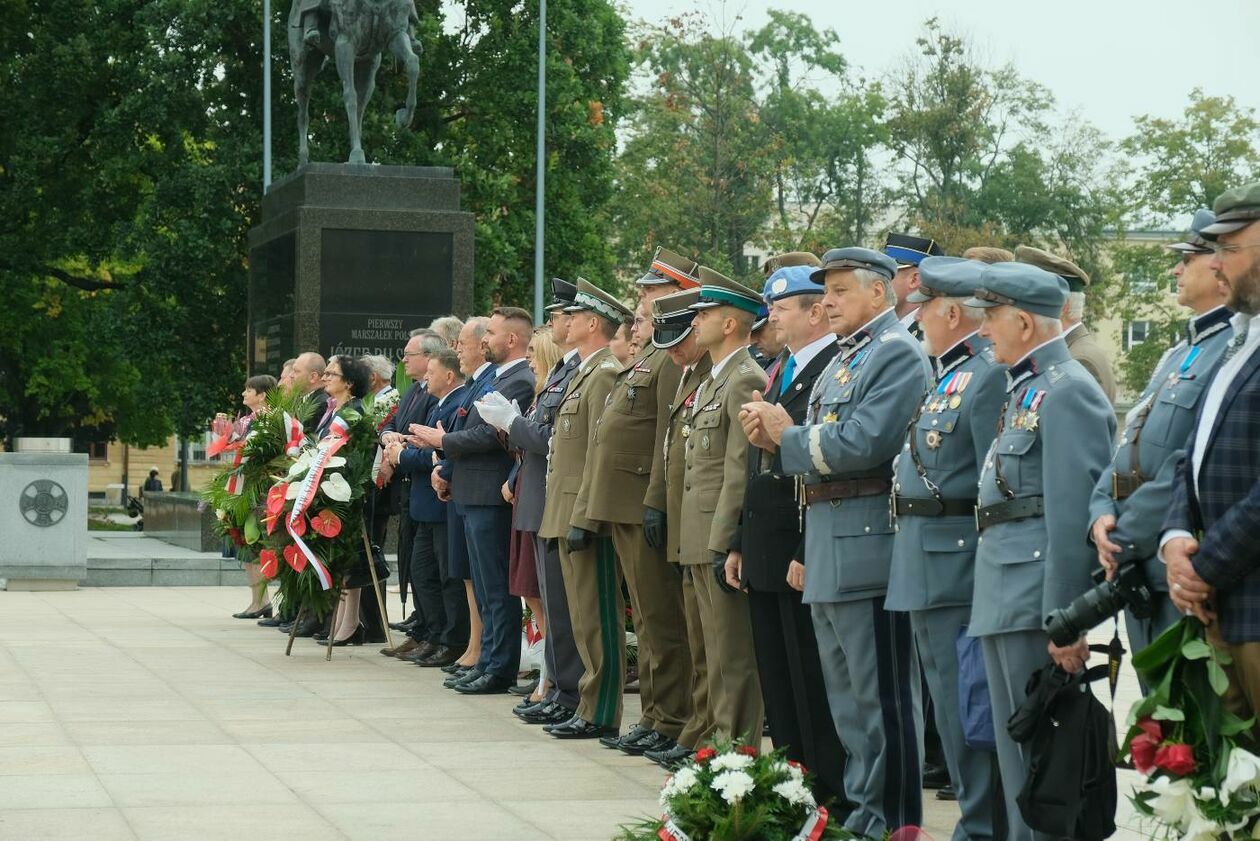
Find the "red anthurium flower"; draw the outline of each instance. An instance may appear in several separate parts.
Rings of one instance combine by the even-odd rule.
[[[265,516],[262,521],[267,525],[267,534],[269,535],[273,534],[278,525],[282,515],[280,514]]]
[[[1159,748],[1154,757],[1155,766],[1178,776],[1184,776],[1189,774],[1196,768],[1191,746],[1187,744],[1170,744]]]
[[[702,763],[707,762],[717,756],[717,751],[711,748],[702,748],[696,752],[696,761]]]
[[[307,524],[305,516],[300,516],[292,523],[291,528],[292,533],[298,537],[301,537],[305,535],[307,530]]]
[[[317,533],[326,538],[334,538],[342,531],[342,523],[335,513],[330,509],[326,509],[321,511],[311,518],[311,525]]]
[[[303,571],[308,564],[307,558],[301,552],[295,544],[291,544],[283,548],[283,558],[294,571],[299,573]]]
[[[277,483],[270,488],[268,492],[266,506],[267,513],[274,516],[282,513],[285,507],[285,498],[288,487],[288,483]]]
[[[278,558],[275,552],[269,549],[264,549],[259,552],[259,560],[261,571],[267,579],[273,579],[276,575],[278,571]]]
[[[748,745],[741,745],[736,747],[736,752],[754,758],[758,756],[758,752],[756,748]]]

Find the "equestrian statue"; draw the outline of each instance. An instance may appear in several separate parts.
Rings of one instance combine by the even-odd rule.
[[[414,116],[421,47],[412,36],[412,24],[418,21],[413,0],[293,0],[289,15],[288,39],[298,113],[299,147],[299,166],[309,161],[308,138],[310,90],[313,81],[326,60],[333,59],[342,84],[343,98],[348,118],[351,147],[349,163],[367,163],[360,141],[363,115],[374,90],[376,73],[380,65],[382,52],[387,49],[402,63],[408,77],[408,92],[405,106],[395,111],[395,123],[400,128],[409,126]]]

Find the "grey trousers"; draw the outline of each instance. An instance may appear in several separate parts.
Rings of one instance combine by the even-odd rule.
[[[1006,801],[1009,841],[1055,841],[1053,836],[1034,831],[1025,824],[1016,800],[1026,780],[1030,757],[1025,746],[1015,742],[1007,732],[1006,723],[1012,714],[1025,700],[1027,680],[1035,672],[1051,662],[1048,652],[1048,636],[1040,630],[1011,632],[980,637],[994,718],[997,749],[1003,795]]]
[[[959,667],[956,644],[960,632],[969,622],[971,606],[954,606],[911,612],[910,617],[919,656],[932,698],[937,727],[951,781],[956,791],[962,818],[953,831],[953,841],[990,841],[994,836],[994,813],[995,779],[993,755],[986,751],[969,748],[965,745],[959,699]]]
[[[908,614],[884,610],[882,597],[857,601],[810,605],[829,704],[838,735],[849,757],[844,774],[845,797],[855,805],[844,826],[857,835],[882,838],[888,831],[922,824],[921,754],[922,736],[921,679]]]
[[[578,685],[584,670],[574,639],[558,549],[556,541],[538,537],[535,533],[535,558],[546,627],[544,642],[544,659],[551,686],[547,700],[575,710],[579,702]]]

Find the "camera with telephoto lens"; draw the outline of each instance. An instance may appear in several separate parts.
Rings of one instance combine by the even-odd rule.
[[[1084,634],[1124,608],[1128,608],[1137,619],[1149,618],[1152,614],[1152,595],[1144,574],[1138,563],[1131,561],[1120,565],[1114,580],[1106,580],[1104,568],[1096,568],[1092,574],[1096,585],[1075,599],[1066,607],[1053,611],[1045,620],[1045,628],[1055,646],[1065,647],[1073,644]]]

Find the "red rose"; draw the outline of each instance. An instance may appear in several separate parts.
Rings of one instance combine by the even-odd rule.
[[[284,510],[286,502],[285,496],[288,488],[288,484],[282,482],[274,485],[268,491],[266,506],[267,513],[274,516],[280,514]]]
[[[1133,737],[1128,748],[1136,769],[1143,774],[1148,774],[1155,769],[1155,757],[1160,744],[1153,740],[1145,733],[1139,733]]]
[[[808,773],[806,767],[802,764],[794,760],[789,759],[786,763],[790,766],[799,769],[803,773]]]
[[[1170,744],[1159,748],[1154,757],[1155,766],[1178,776],[1184,776],[1190,774],[1195,768],[1195,764],[1191,746],[1187,744]]]
[[[1157,743],[1163,741],[1163,736],[1159,722],[1149,717],[1139,720],[1138,725],[1150,739]]]
[[[283,552],[284,559],[294,571],[300,573],[305,569],[308,563],[307,558],[303,555],[294,543],[284,547]]]
[[[758,752],[756,748],[746,745],[740,745],[735,748],[736,752],[754,758],[758,756]]]
[[[335,513],[329,509],[325,509],[311,518],[311,525],[317,533],[326,538],[333,539],[342,531],[342,523]]]
[[[702,748],[696,752],[695,759],[698,762],[702,763],[707,762],[717,756],[717,751],[712,748]]]
[[[269,579],[273,579],[276,575],[278,571],[278,558],[275,552],[269,549],[264,549],[259,552],[259,561],[262,574]]]

